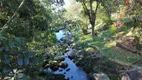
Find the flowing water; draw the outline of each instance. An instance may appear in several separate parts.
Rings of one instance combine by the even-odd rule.
[[[74,64],[76,63],[73,63],[73,61],[67,57],[65,57],[64,63],[65,61],[68,65],[68,67],[64,69],[63,68],[59,68],[57,71],[53,71],[49,68],[45,70],[49,72],[50,72],[54,74],[63,74],[65,77],[65,79],[74,80],[88,80],[87,77],[86,73],[81,69]]]
[[[63,30],[58,31],[60,32],[56,32],[56,39],[59,40],[64,37],[65,37],[64,33],[65,35],[65,31]]]
[[[68,64],[68,67],[64,69],[63,68],[59,68],[57,71],[53,71],[49,68],[46,70],[53,73],[54,74],[63,74],[65,77],[65,79],[72,80],[88,80],[86,73],[81,69],[75,65],[75,63],[70,59],[66,56],[62,56],[65,58],[64,61],[64,62]],[[57,33],[56,34],[56,38],[59,40],[64,37],[65,37],[64,34],[65,32],[62,30],[61,30]]]
[[[68,64],[68,67],[64,69],[60,68],[56,71],[55,70],[54,74],[61,74],[65,75],[65,78],[71,80],[87,80],[87,76],[86,73],[75,65],[72,60],[70,60],[67,56],[64,61],[65,62]],[[60,71],[61,70],[63,71]],[[68,70],[68,71],[67,72],[67,70]]]

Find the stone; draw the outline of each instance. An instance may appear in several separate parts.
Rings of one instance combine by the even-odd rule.
[[[128,74],[124,73],[123,72],[121,79],[122,80],[131,80]]]
[[[131,69],[123,73],[122,74],[121,80],[142,80],[142,69],[138,69],[132,68],[134,69]]]
[[[43,68],[44,69],[51,67],[50,66],[50,64],[46,64]]]
[[[93,76],[95,79],[96,80],[110,80],[108,76],[106,74],[102,73],[94,73]]]
[[[68,67],[68,64],[65,62],[63,61],[59,63],[59,67],[63,68],[64,69]]]
[[[44,64],[43,62],[42,67],[46,67],[44,66],[50,62],[48,61],[44,61]]]
[[[71,57],[75,56],[75,55],[77,51],[76,49],[72,49],[67,52],[63,54],[66,56],[73,56]]]
[[[98,54],[98,49],[90,47],[88,47],[88,49],[87,47],[85,51],[89,54],[94,55]]]
[[[52,61],[50,62],[49,62],[51,70],[53,71],[57,71],[59,69],[58,66],[58,62],[56,61]]]
[[[57,66],[52,66],[50,67],[52,71],[56,71],[60,68]]]

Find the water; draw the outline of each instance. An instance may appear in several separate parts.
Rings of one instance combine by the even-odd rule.
[[[64,37],[65,37],[64,33],[65,35],[65,31],[61,30],[58,32],[56,32],[56,39],[59,40]]]
[[[59,32],[56,32],[56,38],[57,40],[61,40],[61,38],[65,38],[68,42],[69,41],[72,39],[72,35],[69,31],[59,30]]]
[[[55,72],[53,71],[49,68],[46,70],[53,73],[54,74],[63,74],[65,77],[65,79],[74,80],[88,80],[87,77],[86,73],[81,69],[76,66],[73,62],[72,60],[67,57],[65,57],[64,63],[65,61],[68,65],[68,67],[64,69],[62,68],[60,68],[56,71]],[[68,70],[70,71],[65,71]],[[63,71],[60,71],[61,70]]]
[[[81,69],[75,65],[75,63],[70,59],[66,56],[62,56],[65,58],[64,63],[65,61],[68,65],[68,67],[64,69],[63,68],[59,68],[57,71],[53,71],[49,68],[44,71],[46,71],[50,72],[54,74],[63,74],[65,77],[65,79],[74,80],[88,80],[86,73]],[[60,30],[60,31],[56,33],[56,36],[57,40],[61,41],[60,40],[60,39],[65,37],[64,33],[65,35],[65,31],[64,30]]]

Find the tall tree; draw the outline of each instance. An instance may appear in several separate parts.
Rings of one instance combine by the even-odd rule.
[[[55,39],[53,35],[54,35],[51,26],[52,19],[51,18],[52,12],[51,5],[50,5],[48,0],[45,1],[47,2],[41,2],[41,0],[4,0],[0,0],[0,67],[0,80],[4,80],[5,76],[6,77],[10,75],[7,75],[12,72],[12,73],[10,76],[10,77],[14,77],[14,79],[18,80],[20,79],[16,79],[14,75],[18,73],[13,71],[16,69],[19,70],[24,70],[22,73],[28,76],[30,76],[31,80],[33,80],[37,79],[38,74],[40,66],[41,65],[44,57],[42,55],[42,52],[43,54],[45,48],[44,47],[53,43],[54,39]],[[38,53],[36,49],[38,49],[39,52]],[[38,58],[42,56],[43,58],[40,58]]]
[[[95,37],[95,31],[94,30],[95,26],[96,16],[99,5],[100,1],[99,3],[99,0],[77,0],[75,1],[81,2],[85,13],[88,17],[89,19],[89,21],[92,27],[92,39],[96,38]],[[94,8],[94,6],[95,2],[96,4]]]

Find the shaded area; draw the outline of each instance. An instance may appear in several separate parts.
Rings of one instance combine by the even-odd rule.
[[[77,66],[82,67],[82,69],[86,71],[88,75],[89,79],[90,80],[94,80],[93,76],[91,75],[94,73],[105,73],[109,76],[110,80],[120,80],[121,76],[120,77],[121,71],[123,71],[129,66],[125,66],[118,63],[114,62],[110,60],[105,57],[101,56],[102,55],[98,53],[97,54],[95,50],[93,51],[94,50],[90,51],[92,50],[87,51],[83,50],[81,51],[80,51],[78,55],[82,55],[83,56],[81,60],[79,60],[76,62]]]

